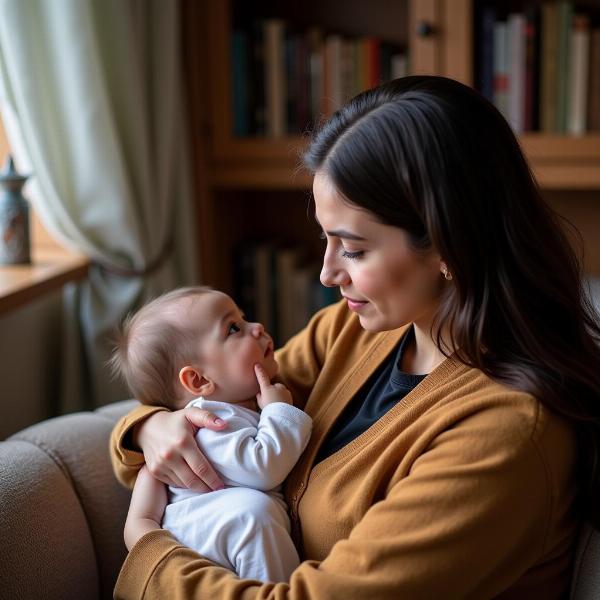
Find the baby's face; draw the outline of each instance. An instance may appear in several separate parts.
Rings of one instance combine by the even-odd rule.
[[[274,358],[273,342],[261,324],[246,322],[240,310],[229,296],[220,292],[214,291],[203,294],[194,300],[191,310],[191,314],[187,316],[191,326],[199,329],[200,364],[203,373],[216,384],[216,390],[209,399],[230,402],[235,402],[247,399],[257,394],[259,387],[254,370],[254,364],[260,364],[271,378],[278,372],[278,365]]]

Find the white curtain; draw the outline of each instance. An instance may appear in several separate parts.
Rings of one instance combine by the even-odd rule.
[[[189,151],[182,94],[180,3],[174,0],[0,0],[0,97],[3,121],[20,170],[33,174],[28,194],[46,227],[64,244],[88,255],[92,260],[88,281],[66,290],[67,319],[63,411],[100,404],[127,397],[121,382],[112,382],[104,364],[110,353],[110,333],[125,314],[148,297],[175,286],[192,283],[196,275]]]

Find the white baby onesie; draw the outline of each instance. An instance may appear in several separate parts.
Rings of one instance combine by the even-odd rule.
[[[203,453],[224,481],[226,489],[207,493],[199,493],[186,489],[169,487],[169,503],[164,514],[162,526],[169,531],[182,543],[214,562],[234,571],[242,578],[276,582],[289,580],[289,576],[299,563],[298,555],[290,536],[290,525],[285,502],[281,493],[281,484],[300,456],[309,441],[312,425],[312,419],[298,408],[279,402],[269,404],[260,413],[232,404],[198,398],[187,405],[200,407],[228,422],[228,428],[216,432],[203,427],[197,431],[196,440]]]

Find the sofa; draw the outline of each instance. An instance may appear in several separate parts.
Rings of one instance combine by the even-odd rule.
[[[112,473],[108,452],[109,434],[116,420],[134,407],[137,402],[131,400],[115,403],[96,410],[53,418],[30,427],[0,442],[0,530],[2,537],[0,548],[0,597],[12,600],[91,600],[112,598],[112,590],[126,553],[122,534],[130,493],[118,484]],[[587,526],[580,533],[571,594],[572,600],[590,600],[600,598],[600,533]]]

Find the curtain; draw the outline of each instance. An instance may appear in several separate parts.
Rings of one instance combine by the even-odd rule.
[[[174,0],[0,0],[0,104],[8,138],[20,170],[32,174],[28,195],[46,227],[64,245],[90,256],[91,264],[88,280],[64,290],[66,317],[63,369],[63,411],[104,404],[128,396],[122,383],[113,381],[105,365],[111,351],[111,333],[124,316],[146,299],[172,287],[193,283],[197,273],[189,149],[183,108],[180,3]]]

